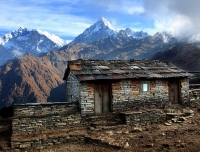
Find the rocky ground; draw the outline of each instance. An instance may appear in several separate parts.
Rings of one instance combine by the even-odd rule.
[[[174,123],[170,121],[166,123],[157,125],[152,125],[148,126],[127,128],[127,127],[122,125],[113,127],[109,126],[105,127],[101,126],[95,127],[91,127],[74,130],[70,134],[85,134],[85,142],[73,142],[65,144],[46,147],[42,149],[36,150],[31,150],[29,151],[60,152],[72,151],[75,152],[83,151],[90,152],[110,152],[114,151],[127,152],[131,151],[138,152],[144,151],[155,152],[159,151],[182,152],[189,152],[187,151],[195,152],[200,151],[199,142],[200,144],[200,111],[197,109],[191,109],[194,111],[194,115],[192,118],[188,118],[182,121],[174,122]],[[9,125],[8,121],[1,121],[0,126],[0,148],[9,147],[9,143],[11,132]]]

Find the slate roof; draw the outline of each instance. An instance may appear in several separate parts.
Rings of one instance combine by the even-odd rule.
[[[169,78],[188,77],[192,75],[183,70],[178,68],[172,64],[168,62],[166,62],[155,60],[75,60],[73,61],[68,61],[68,67],[65,72],[65,76],[64,76],[63,80],[66,80],[69,73],[70,72],[75,75],[78,80],[80,81],[101,80],[107,80],[126,79],[132,79],[147,78],[145,79],[152,78]]]

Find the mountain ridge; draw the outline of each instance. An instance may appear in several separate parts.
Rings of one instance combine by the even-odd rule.
[[[97,41],[108,38],[108,37],[113,36],[118,36],[121,31],[122,34],[122,32],[127,36],[131,36],[134,38],[142,39],[147,37],[150,36],[147,32],[139,31],[136,32],[129,28],[127,28],[124,30],[120,30],[118,31],[108,20],[103,17],[101,17],[101,18],[94,23],[94,24],[87,28],[70,43],[71,45],[79,43],[83,43],[90,44],[96,41]]]

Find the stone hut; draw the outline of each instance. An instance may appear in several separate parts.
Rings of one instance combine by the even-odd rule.
[[[167,103],[176,104],[186,104],[189,100],[189,80],[190,74],[185,71],[178,68],[172,64],[168,62],[144,60],[76,60],[72,61],[68,61],[68,66],[65,72],[63,80],[66,80],[66,84],[67,102],[79,102],[80,109],[82,114],[97,114],[107,112],[119,112],[126,111],[143,108],[164,107]]]

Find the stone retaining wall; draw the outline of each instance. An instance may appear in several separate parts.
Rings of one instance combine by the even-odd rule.
[[[136,127],[141,126],[149,125],[157,123],[160,123],[166,121],[166,115],[163,111],[156,109],[155,110],[151,109],[153,110],[148,110],[133,112],[135,111],[131,112],[125,112],[121,113],[125,122],[126,122],[127,126],[132,126]]]

